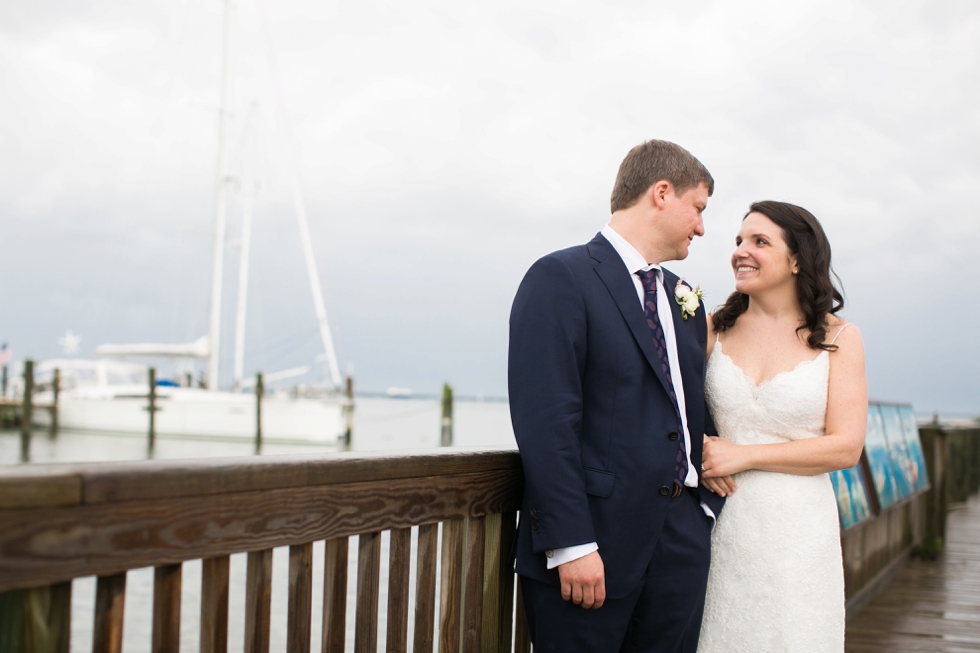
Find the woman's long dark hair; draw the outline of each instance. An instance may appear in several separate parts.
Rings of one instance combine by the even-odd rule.
[[[839,289],[840,281],[831,266],[831,247],[822,226],[810,212],[796,205],[775,201],[753,202],[743,220],[751,213],[761,213],[781,228],[783,238],[792,254],[796,255],[799,269],[796,279],[797,294],[804,321],[796,332],[810,331],[806,342],[811,349],[836,350],[838,346],[825,344],[828,315],[836,314],[843,308],[844,299]],[[732,327],[749,306],[749,295],[735,291],[731,294],[723,306],[714,313],[712,320],[715,332],[722,332]]]

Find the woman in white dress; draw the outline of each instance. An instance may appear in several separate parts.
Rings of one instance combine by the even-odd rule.
[[[767,201],[753,204],[742,222],[732,260],[737,289],[710,319],[705,394],[720,438],[706,438],[703,459],[703,484],[728,499],[712,533],[712,557],[699,653],[831,653],[844,651],[844,585],[836,500],[828,472],[856,465],[863,449],[867,410],[867,393],[862,340],[858,329],[835,316],[844,300],[833,284],[830,246],[819,222],[806,210],[787,203]]]

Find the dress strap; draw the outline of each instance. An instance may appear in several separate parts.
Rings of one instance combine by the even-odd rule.
[[[833,345],[842,331],[847,328],[850,324],[851,323],[845,323],[837,332],[829,344]]]

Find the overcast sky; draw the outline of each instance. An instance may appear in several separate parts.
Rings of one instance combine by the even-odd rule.
[[[734,285],[728,262],[739,221],[752,200],[780,199],[806,206],[825,224],[847,295],[846,316],[864,332],[872,397],[913,403],[918,411],[980,412],[980,275],[975,268],[980,248],[980,12],[974,2],[506,2],[358,2],[237,0],[233,16],[230,151],[232,174],[241,175],[247,107],[258,102],[258,188],[245,370],[269,372],[310,362],[320,350],[289,189],[288,138],[293,142],[330,316],[342,358],[364,391],[400,386],[431,393],[447,380],[462,394],[505,395],[508,312],[523,272],[541,254],[589,240],[608,218],[608,199],[617,166],[630,147],[648,138],[673,139],[701,158],[717,180],[705,217],[706,235],[674,270],[704,287],[709,306],[721,304]],[[213,0],[122,2],[67,0],[4,4],[0,10],[0,334],[21,358],[59,355],[58,339],[68,328],[82,335],[82,356],[102,342],[189,341],[207,332],[215,203],[223,3]],[[230,201],[221,382],[230,382],[241,191]]]

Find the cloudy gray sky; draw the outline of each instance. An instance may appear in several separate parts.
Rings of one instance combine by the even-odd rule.
[[[508,308],[524,271],[539,255],[590,239],[608,217],[608,194],[620,159],[631,146],[653,136],[681,142],[705,163],[718,181],[706,215],[706,235],[674,269],[707,289],[709,306],[721,303],[733,287],[728,261],[739,220],[752,200],[790,200],[812,210],[825,224],[847,295],[847,315],[864,333],[873,397],[914,402],[918,411],[980,412],[980,301],[978,192],[980,188],[980,12],[974,2],[556,2],[360,2],[237,0],[233,16],[230,150],[233,172],[241,172],[246,107],[259,103],[259,192],[256,207],[246,369],[271,371],[309,362],[319,349],[290,195],[287,141],[291,133],[331,317],[344,364],[351,363],[361,390],[381,390],[395,384],[430,393],[449,380],[461,394],[505,395]],[[83,336],[82,355],[101,342],[186,341],[207,333],[223,4],[216,0],[120,1],[5,3],[0,10],[0,334],[21,357],[58,355],[57,338],[68,328]],[[234,192],[230,204],[226,274],[234,286],[242,193]],[[230,380],[233,289],[225,303],[224,383]],[[285,108],[286,130],[278,118],[277,101]]]

